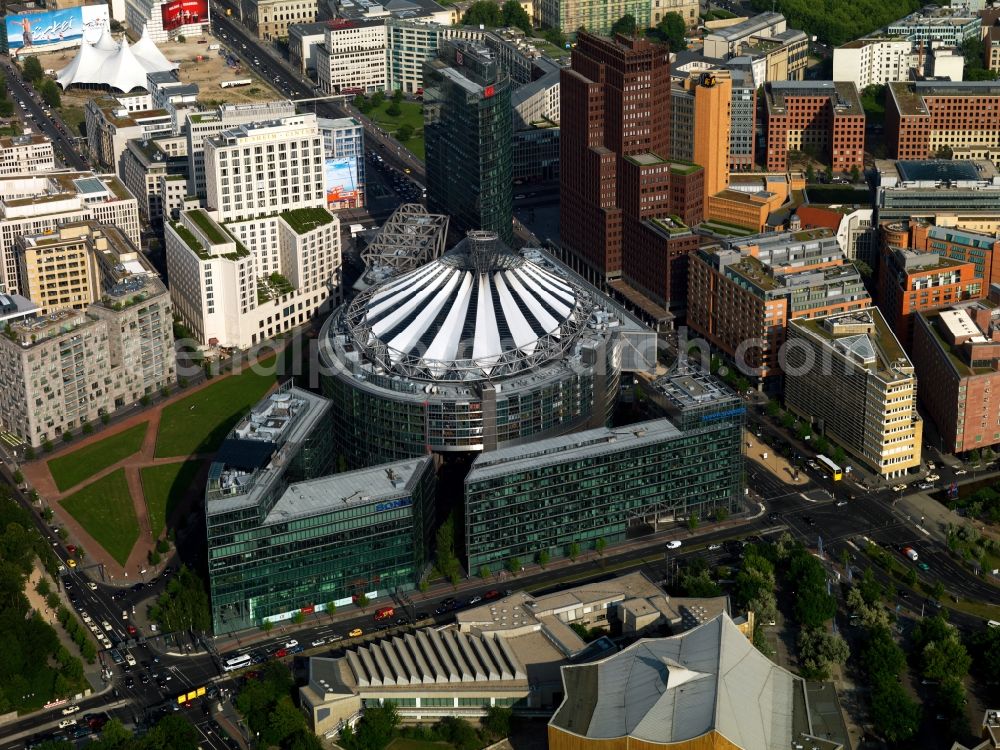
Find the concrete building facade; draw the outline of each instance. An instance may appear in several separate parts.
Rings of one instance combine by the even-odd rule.
[[[877,308],[866,309],[811,319],[795,318],[788,325],[785,380],[785,405],[794,413],[818,426],[821,433],[843,448],[877,475],[887,478],[903,476],[909,469],[920,466],[922,439],[922,422],[916,410],[917,382],[913,365]]]
[[[944,152],[949,159],[956,153],[979,150],[993,153],[1000,149],[1000,84],[994,81],[972,81],[958,82],[936,81],[907,81],[889,83],[886,103],[885,132],[889,156],[902,160],[922,160],[932,158]],[[985,158],[971,154],[963,158]]]
[[[908,80],[912,43],[904,38],[869,37],[851,41],[834,49],[833,58],[833,81],[852,81],[859,91],[873,85],[878,86],[891,82]]]
[[[51,140],[47,136],[35,134],[25,134],[18,136],[8,136],[0,138],[0,176],[19,174],[38,174],[55,170],[54,154]]]
[[[780,357],[789,320],[800,317],[810,318],[864,309],[872,302],[857,271],[846,260],[833,233],[826,228],[789,233],[779,232],[738,239],[729,243],[728,247],[705,246],[692,253],[688,273],[688,325],[736,365],[744,375],[763,381],[781,375]]]
[[[286,38],[289,34],[289,25],[296,24],[311,23],[316,21],[317,7],[317,0],[242,0],[242,22],[262,40],[269,41]]]
[[[564,33],[573,33],[582,27],[594,34],[605,35],[609,34],[614,23],[626,14],[630,14],[635,18],[637,28],[644,29],[651,25],[651,0],[535,0],[536,21],[540,25],[561,30]]]

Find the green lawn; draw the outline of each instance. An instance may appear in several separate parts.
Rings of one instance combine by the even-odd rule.
[[[275,375],[260,375],[247,368],[243,373],[226,377],[199,391],[164,408],[161,417],[155,448],[155,457],[172,457],[214,452],[228,433],[250,407],[262,398],[275,382]],[[269,370],[273,365],[273,359],[260,363],[262,368]]]
[[[48,461],[48,467],[60,491],[65,491],[91,476],[140,450],[148,427],[148,422],[144,422],[127,430],[120,432],[80,449]]]
[[[120,469],[92,483],[62,501],[61,506],[74,517],[95,540],[121,564],[125,564],[132,549],[139,536],[139,528],[127,482],[124,469]]]
[[[186,491],[191,485],[201,465],[199,461],[185,461],[176,463],[145,467],[140,470],[142,484],[151,528],[154,538],[158,538],[177,505],[183,498]]]
[[[394,136],[400,126],[408,124],[413,128],[414,134],[404,145],[422,161],[424,160],[423,119],[422,104],[418,102],[403,101],[399,103],[401,111],[398,116],[391,116],[386,111],[391,104],[391,99],[387,99],[379,107],[370,109],[365,115],[377,123]]]
[[[71,137],[79,137],[85,135],[85,113],[83,108],[67,104],[59,108],[59,115],[64,122],[68,132]]]
[[[439,742],[400,737],[397,737],[386,746],[386,750],[453,750],[454,746],[450,743],[446,742]]]

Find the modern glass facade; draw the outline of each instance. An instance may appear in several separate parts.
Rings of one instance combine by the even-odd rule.
[[[414,587],[424,569],[434,516],[435,473],[430,458],[395,463],[372,470],[330,475],[333,455],[330,402],[294,388],[287,391],[294,405],[278,409],[257,407],[247,422],[241,424],[224,444],[210,470],[206,494],[206,517],[213,624],[216,635],[257,626],[264,620],[286,620],[302,609],[323,609],[330,602],[347,605],[355,594],[379,594]]]
[[[424,63],[424,127],[428,201],[429,210],[450,214],[462,228],[495,231],[506,245],[513,246],[512,216],[513,134],[511,111],[511,80],[483,44],[461,40],[442,41],[436,58]]]
[[[567,556],[573,543],[582,551],[592,549],[599,538],[611,545],[655,527],[658,523],[697,513],[704,518],[717,509],[738,510],[742,489],[742,408],[732,409],[732,403],[700,413],[696,411],[685,416],[683,430],[664,418],[619,429],[597,429],[485,455],[475,461],[465,483],[466,505],[466,543],[469,570],[478,571],[483,564],[498,572],[512,558],[531,561],[543,550],[554,556]]]

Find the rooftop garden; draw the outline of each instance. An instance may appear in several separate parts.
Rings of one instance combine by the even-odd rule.
[[[302,208],[281,213],[280,218],[284,220],[297,234],[301,235],[313,230],[318,227],[331,223],[334,217],[327,210],[320,208]]]
[[[275,272],[266,277],[257,277],[257,296],[258,304],[264,304],[272,299],[277,298],[294,291],[294,287],[288,279],[282,274]]]
[[[213,244],[223,244],[231,241],[227,234],[222,231],[208,215],[205,211],[199,209],[187,212],[189,217],[205,235],[208,240]]]

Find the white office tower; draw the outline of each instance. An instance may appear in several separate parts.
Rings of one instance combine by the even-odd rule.
[[[315,115],[307,114],[239,126],[205,140],[206,209],[183,211],[178,222],[165,225],[167,263],[174,309],[202,344],[245,348],[290,330],[339,301],[341,256],[339,222],[326,208],[323,143]]]

